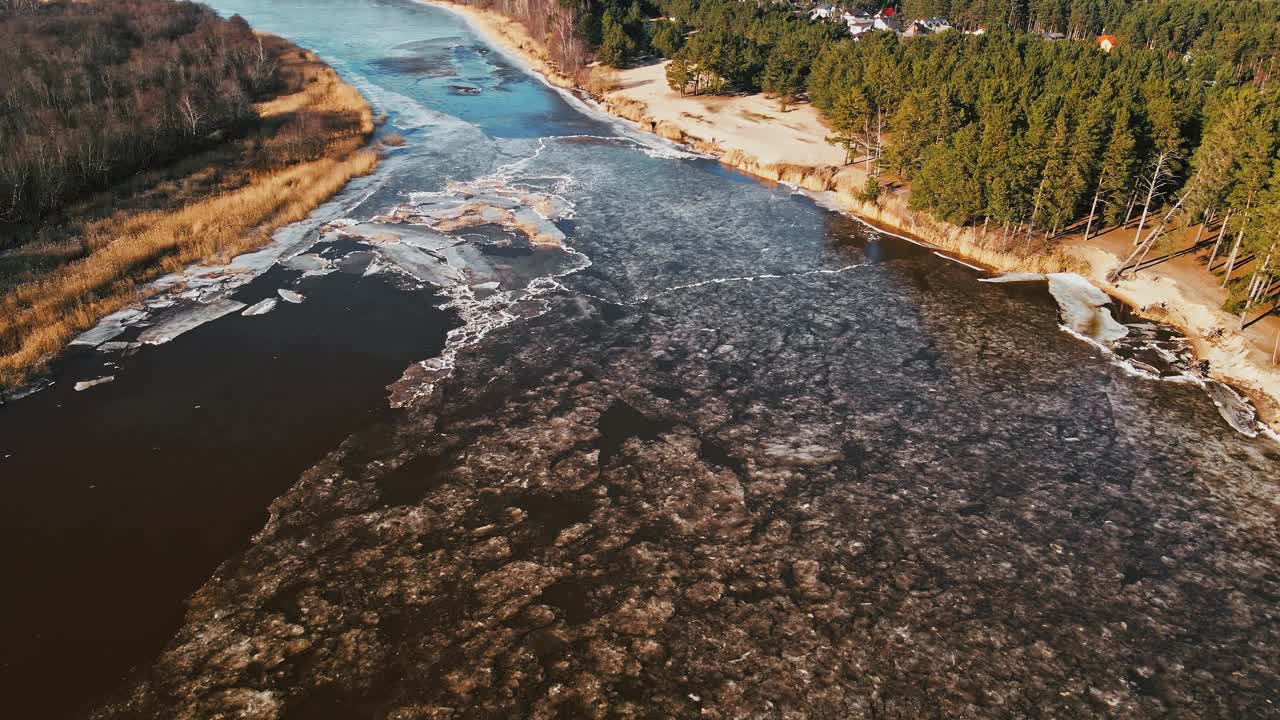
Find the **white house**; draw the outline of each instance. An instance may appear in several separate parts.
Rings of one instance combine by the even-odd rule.
[[[836,17],[838,11],[833,5],[821,5],[813,9],[810,14],[810,20],[829,20]]]
[[[942,32],[953,29],[947,18],[935,17],[921,20],[920,22],[928,32],[933,33]]]
[[[851,36],[857,37],[876,28],[874,19],[868,16],[852,14],[845,12],[842,19],[848,28]]]
[[[895,17],[882,14],[877,14],[873,19],[873,29],[878,30],[886,30],[896,32],[900,31],[900,25]]]

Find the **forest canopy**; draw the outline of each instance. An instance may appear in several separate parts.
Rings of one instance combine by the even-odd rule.
[[[173,159],[236,131],[254,118],[250,102],[273,82],[274,62],[243,19],[223,20],[202,4],[150,0],[100,0],[96,2],[9,3],[0,7],[0,66],[0,147],[0,223],[33,222],[83,193],[106,188],[132,173]]]
[[[829,141],[846,148],[848,159],[864,163],[869,179],[867,197],[875,197],[882,172],[911,183],[911,205],[951,222],[999,230],[1002,237],[1046,240],[1079,223],[1087,236],[1105,226],[1134,224],[1134,242],[1142,256],[1171,229],[1214,224],[1218,232],[1209,262],[1226,257],[1227,277],[1238,261],[1255,259],[1250,280],[1233,289],[1232,305],[1245,308],[1258,301],[1277,275],[1272,258],[1280,229],[1280,101],[1272,76],[1280,39],[1280,3],[1247,0],[1225,3],[1202,0],[1034,0],[996,3],[935,0],[906,0],[904,16],[950,15],[960,26],[985,27],[985,33],[941,32],[911,39],[882,30],[851,39],[839,22],[816,22],[783,6],[716,0],[660,0],[661,12],[692,31],[672,54],[667,73],[669,85],[680,93],[765,92],[777,97],[783,109],[805,95],[835,130]],[[1096,48],[1093,34],[1105,28],[1119,36],[1119,47],[1109,53]],[[1050,40],[1040,32],[1064,32],[1080,40]]]
[[[941,16],[959,30],[906,39],[884,30],[851,38],[843,22],[812,21],[805,3],[722,0],[477,0],[524,22],[537,37],[547,38],[554,59],[571,73],[584,67],[593,55],[604,65],[621,66],[655,54],[668,59],[667,83],[679,93],[767,92],[783,109],[807,96],[836,131],[830,139],[868,167],[868,197],[875,197],[881,172],[891,173],[912,185],[912,204],[953,222],[1003,228],[1005,236],[1050,237],[1083,219],[1086,237],[1101,226],[1136,221],[1135,243],[1148,249],[1171,228],[1215,224],[1219,233],[1209,263],[1230,246],[1227,277],[1238,259],[1262,258],[1246,290],[1234,289],[1233,303],[1248,307],[1276,274],[1271,258],[1280,221],[1280,174],[1275,167],[1280,106],[1273,81],[1280,40],[1280,1],[1262,0],[845,0],[835,3],[845,10],[870,13],[893,7],[900,20]],[[1107,54],[1093,42],[1102,32],[1116,37],[1118,48]]]
[[[105,316],[140,299],[150,279],[198,261],[230,257],[268,243],[272,230],[305,217],[353,178],[372,171],[378,155],[365,145],[376,124],[365,99],[315,56],[275,36],[255,34],[241,18],[221,19],[205,6],[172,0],[113,0],[49,2],[0,0],[0,61],[6,64],[0,79],[0,173],[0,391],[22,385],[73,338]]]

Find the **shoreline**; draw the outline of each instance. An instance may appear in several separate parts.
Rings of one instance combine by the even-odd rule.
[[[373,172],[380,155],[369,143],[377,124],[367,100],[316,54],[279,36],[255,31],[275,59],[280,91],[252,104],[257,123],[242,137],[195,150],[172,163],[146,168],[132,179],[77,199],[57,221],[70,227],[78,223],[92,250],[77,260],[54,266],[6,290],[0,304],[9,313],[0,324],[0,338],[11,346],[0,351],[0,402],[24,396],[30,388],[38,388],[54,363],[85,334],[113,316],[139,309],[174,284],[165,280],[224,265],[268,246],[278,230],[303,220],[341,192],[350,181]],[[287,133],[311,116],[343,116],[311,136],[320,149],[296,152]],[[165,187],[178,188],[172,201],[157,207],[133,200],[149,198]],[[197,178],[231,167],[233,180],[205,188]],[[128,191],[127,201],[111,202],[109,211],[101,209],[105,199]],[[55,225],[56,242],[66,242],[72,231]]]
[[[446,0],[416,0],[457,14],[483,39],[557,89],[589,94],[603,112],[637,124],[640,129],[698,152],[762,180],[793,185],[811,193],[818,205],[849,214],[874,228],[932,248],[943,257],[975,269],[994,272],[1076,272],[1140,317],[1176,327],[1189,341],[1198,360],[1209,362],[1209,377],[1234,387],[1249,399],[1263,424],[1280,433],[1280,368],[1258,359],[1249,339],[1230,324],[1235,319],[1214,305],[1186,300],[1189,288],[1167,277],[1149,274],[1112,283],[1105,277],[1122,259],[1091,239],[1089,244],[1066,242],[1052,253],[1023,255],[987,247],[978,228],[951,225],[909,208],[909,190],[891,186],[873,203],[857,198],[867,176],[857,165],[809,164],[784,161],[785,153],[804,143],[815,146],[799,151],[807,159],[839,163],[840,150],[824,143],[821,120],[811,106],[802,103],[786,113],[762,110],[762,95],[736,97],[678,96],[664,86],[661,63],[616,71],[620,87],[597,95],[551,64],[541,43],[529,36],[521,24],[495,11]],[[739,132],[723,133],[708,117],[730,119]],[[738,116],[757,121],[758,131],[754,136]],[[1271,322],[1280,330],[1280,317]],[[713,129],[719,134],[702,137]]]

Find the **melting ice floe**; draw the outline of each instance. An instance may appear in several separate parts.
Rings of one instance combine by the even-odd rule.
[[[78,392],[103,384],[109,383],[115,380],[115,376],[105,376],[90,380],[77,382],[73,388]]]
[[[256,316],[266,314],[274,310],[278,303],[277,298],[267,298],[245,309],[241,314],[244,316]]]
[[[1049,290],[1059,305],[1065,324],[1076,332],[1102,343],[1113,342],[1128,335],[1128,329],[1113,318],[1108,308],[1111,298],[1080,275],[1072,273],[1054,273],[1047,275]]]
[[[305,253],[289,258],[279,264],[291,270],[301,271],[303,278],[323,276],[335,271],[337,267],[328,259],[314,253]]]
[[[1250,437],[1255,437],[1258,433],[1259,423],[1255,408],[1247,401],[1228,386],[1215,381],[1208,381],[1205,386],[1220,413],[1234,429]]]
[[[270,244],[256,251],[237,256],[223,265],[194,265],[149,283],[144,290],[147,300],[106,316],[95,326],[73,339],[72,345],[94,347],[104,351],[113,351],[116,347],[111,342],[132,327],[147,327],[141,340],[151,344],[166,342],[202,324],[245,307],[241,302],[237,307],[223,303],[227,296],[279,263],[288,264],[296,260],[305,277],[308,273],[323,274],[330,269],[322,267],[324,260],[299,259],[316,241],[316,229],[326,222],[342,223],[338,219],[365,200],[385,179],[376,174],[353,180],[344,191],[316,209],[308,219],[277,230]]]
[[[1051,294],[1058,303],[1065,328],[1097,343],[1106,345],[1126,336],[1129,330],[1113,318],[1108,307],[1112,299],[1080,275],[1073,273],[1009,273],[993,278],[983,278],[981,282],[1004,283],[1047,280]]]
[[[573,180],[566,177],[538,177],[516,182],[517,174],[546,147],[543,139],[533,155],[500,168],[492,175],[468,182],[451,182],[443,191],[411,193],[408,201],[375,219],[341,228],[339,234],[370,246],[379,256],[364,273],[395,271],[437,288],[448,300],[445,306],[457,313],[463,325],[449,332],[441,355],[413,364],[391,388],[391,405],[402,408],[431,397],[438,384],[452,373],[458,353],[511,322],[540,315],[549,309],[543,295],[562,289],[558,279],[589,266],[588,257],[566,245],[566,237],[555,222],[572,217],[574,205],[561,194]],[[451,234],[488,227],[502,228],[507,233],[495,237],[481,233]],[[499,259],[496,251],[508,251]]]
[[[1126,371],[1144,378],[1196,384],[1205,390],[1222,416],[1233,429],[1249,437],[1257,437],[1261,427],[1254,407],[1228,386],[1207,377],[1196,361],[1192,348],[1185,338],[1174,335],[1166,328],[1149,323],[1122,324],[1116,321],[1108,308],[1111,298],[1083,277],[1073,273],[1008,273],[997,277],[983,278],[982,282],[1001,283],[1035,281],[1047,281],[1051,294],[1058,303],[1065,330],[1102,348]]]
[[[554,221],[572,217],[573,206],[558,193],[572,181],[566,177],[529,178],[539,189],[512,181],[545,149],[548,139],[542,139],[532,155],[515,160],[488,177],[465,183],[454,183],[439,193],[420,193],[384,217],[365,223],[343,217],[369,197],[390,173],[385,171],[352,182],[348,189],[303,222],[278,230],[271,245],[218,266],[197,265],[158,280],[147,287],[148,300],[108,316],[73,343],[110,351],[166,342],[204,323],[236,311],[249,316],[266,314],[277,307],[277,297],[249,306],[226,298],[235,290],[277,265],[302,273],[303,279],[345,269],[370,275],[391,270],[440,288],[465,325],[451,332],[443,355],[425,363],[447,376],[457,351],[511,321],[545,312],[545,303],[537,297],[560,287],[555,278],[590,265],[585,256],[563,245],[565,237]],[[500,268],[489,262],[484,238],[459,238],[443,234],[484,225],[501,226],[538,249],[529,268],[519,268],[517,259]],[[310,249],[333,235],[359,240],[370,246],[332,260]],[[479,132],[474,126],[420,107],[422,124],[437,123],[445,132]],[[131,327],[144,327],[136,343],[112,342]],[[278,289],[278,300],[301,303],[303,296],[292,289]],[[399,110],[412,110],[406,98],[406,102]],[[431,386],[419,390],[429,395]],[[348,261],[360,254],[359,262]]]
[[[190,311],[168,316],[145,330],[139,335],[138,340],[145,344],[163,344],[205,323],[244,309],[245,303],[227,299],[221,299],[209,303],[195,306]]]

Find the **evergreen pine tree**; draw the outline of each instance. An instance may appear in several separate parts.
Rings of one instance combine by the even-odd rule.
[[[1097,197],[1105,205],[1103,216],[1107,224],[1117,224],[1124,219],[1131,190],[1134,184],[1138,163],[1137,140],[1132,124],[1133,120],[1127,104],[1122,101],[1111,122],[1111,131],[1099,167],[1099,178],[1096,188]]]
[[[622,67],[626,62],[634,49],[634,42],[627,34],[623,25],[612,12],[605,14],[602,20],[601,32],[602,40],[597,56],[600,62],[611,67]]]

